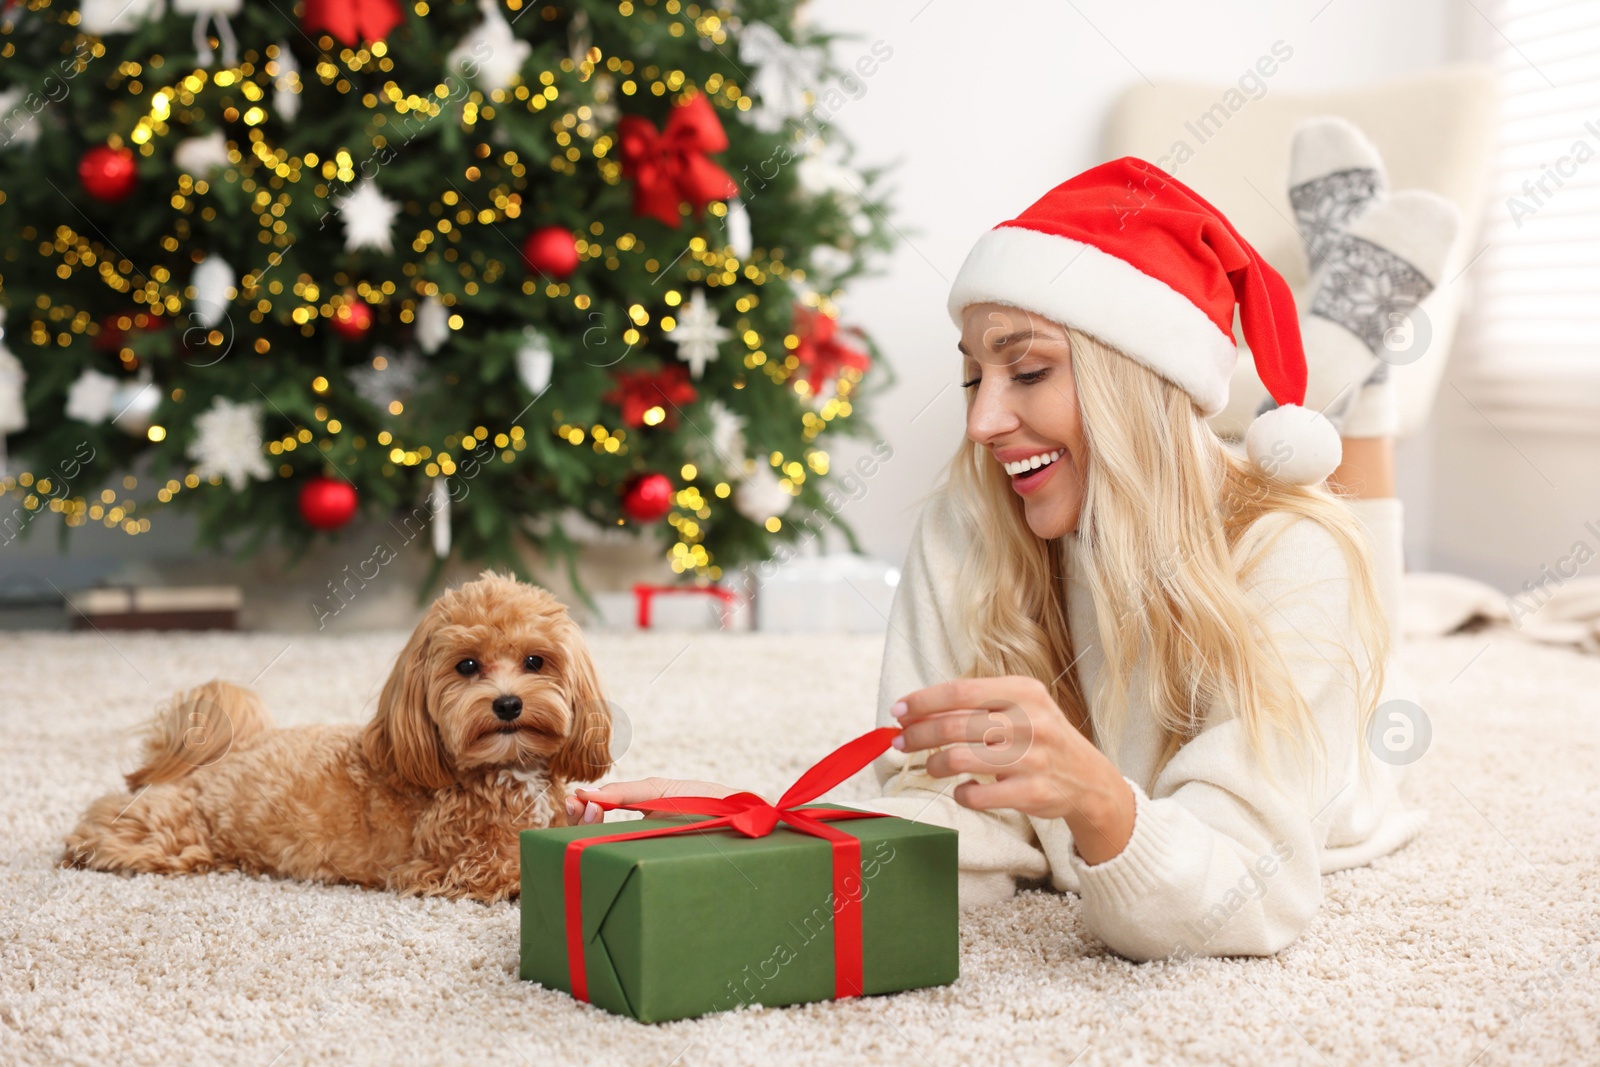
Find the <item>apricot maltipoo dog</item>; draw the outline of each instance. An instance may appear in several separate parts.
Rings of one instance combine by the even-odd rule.
[[[325,882],[340,882],[416,894],[498,901],[519,895],[519,831],[565,824],[565,783],[595,780],[610,768],[611,717],[580,630],[551,593],[487,571],[479,579],[440,596],[412,634],[382,690],[374,718],[364,725],[319,725],[276,729],[254,692],[217,680],[181,695],[151,723],[140,767],[125,777],[129,791],[96,800],[67,839],[62,864],[121,872],[187,873],[234,870]]]

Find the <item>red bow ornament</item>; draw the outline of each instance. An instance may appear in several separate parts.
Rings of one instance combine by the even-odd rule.
[[[850,888],[861,884],[860,840],[828,825],[828,821],[885,817],[882,813],[803,806],[853,775],[887,749],[900,727],[877,728],[843,745],[804,772],[773,806],[755,794],[740,792],[723,798],[682,796],[629,804],[597,803],[605,809],[625,808],[648,813],[713,816],[701,821],[647,830],[575,839],[566,846],[563,864],[568,961],[573,997],[588,1001],[582,910],[582,856],[585,849],[594,845],[728,828],[752,838],[766,837],[782,822],[796,831],[831,841],[833,864],[833,906],[836,935],[835,998],[863,995],[861,896]]]
[[[624,425],[635,428],[646,425],[645,414],[651,407],[661,407],[664,412],[663,425],[669,428],[676,425],[676,407],[694,401],[698,394],[689,381],[687,368],[680,364],[671,364],[657,371],[649,370],[620,372],[615,375],[617,387],[602,396],[602,400],[619,406]]]
[[[727,172],[708,158],[708,153],[725,151],[730,144],[714,109],[704,95],[697,94],[672,109],[664,130],[660,131],[647,119],[636,115],[623,116],[618,125],[618,141],[624,176],[634,182],[634,213],[655,218],[676,229],[680,224],[680,204],[690,203],[697,218],[709,202],[737,195],[739,188]]]
[[[799,341],[793,351],[801,366],[807,369],[807,383],[814,395],[817,391],[818,381],[831,381],[845,368],[852,368],[864,374],[871,367],[871,357],[866,353],[842,343],[838,338],[839,329],[837,319],[818,310],[797,304],[795,311],[793,331]]]
[[[356,46],[362,41],[377,41],[385,39],[390,32],[404,20],[403,12],[397,0],[305,0],[302,29],[308,34],[318,30],[326,30],[339,41],[350,46]]]

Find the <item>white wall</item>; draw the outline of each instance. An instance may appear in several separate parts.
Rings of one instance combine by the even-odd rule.
[[[1273,77],[1273,88],[1310,89],[1339,88],[1411,74],[1454,58],[1457,15],[1445,0],[1325,0],[1267,5],[1255,0],[1226,0],[1199,5],[1168,0],[1131,4],[1099,0],[1046,0],[978,5],[950,0],[812,0],[808,16],[818,27],[859,37],[836,44],[837,59],[848,64],[881,39],[894,53],[832,120],[857,145],[859,164],[897,162],[893,218],[904,239],[882,276],[856,283],[844,302],[845,319],[871,331],[900,380],[873,408],[873,419],[895,455],[868,483],[868,491],[843,511],[869,552],[896,563],[903,558],[918,500],[933,484],[963,434],[957,335],[944,310],[948,284],[980,233],[1014,215],[1054,185],[1098,162],[1102,120],[1119,93],[1142,80],[1231,84],[1278,38],[1293,46],[1295,56]],[[865,448],[837,447],[835,471]]]

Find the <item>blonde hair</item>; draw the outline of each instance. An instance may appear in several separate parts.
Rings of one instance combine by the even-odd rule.
[[[1302,487],[1273,479],[1224,444],[1182,389],[1092,336],[1066,328],[1089,461],[1077,535],[1084,578],[1094,601],[1105,664],[1091,705],[1081,690],[1067,611],[1063,538],[1039,539],[1026,525],[1022,501],[985,447],[965,440],[947,469],[948,500],[966,531],[970,547],[957,581],[958,628],[973,658],[966,676],[1025,675],[1043,682],[1069,719],[1109,753],[1126,722],[1140,649],[1149,657],[1139,697],[1152,710],[1164,744],[1158,769],[1200,730],[1212,709],[1230,709],[1239,718],[1257,761],[1271,773],[1273,739],[1286,741],[1302,769],[1326,766],[1327,749],[1284,656],[1268,636],[1267,620],[1240,586],[1276,535],[1235,563],[1250,524],[1274,513],[1313,519],[1334,536],[1349,566],[1352,620],[1368,661],[1361,665],[1334,635],[1319,635],[1349,662],[1358,711],[1356,743],[1360,751],[1381,690],[1390,634],[1376,589],[1367,538],[1355,517],[1326,486]]]

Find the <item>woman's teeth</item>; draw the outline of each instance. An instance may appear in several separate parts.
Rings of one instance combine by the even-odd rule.
[[[1063,453],[1060,449],[1046,453],[1040,454],[1021,460],[1003,465],[1007,474],[1013,476],[1026,473],[1048,465],[1060,458]]]

